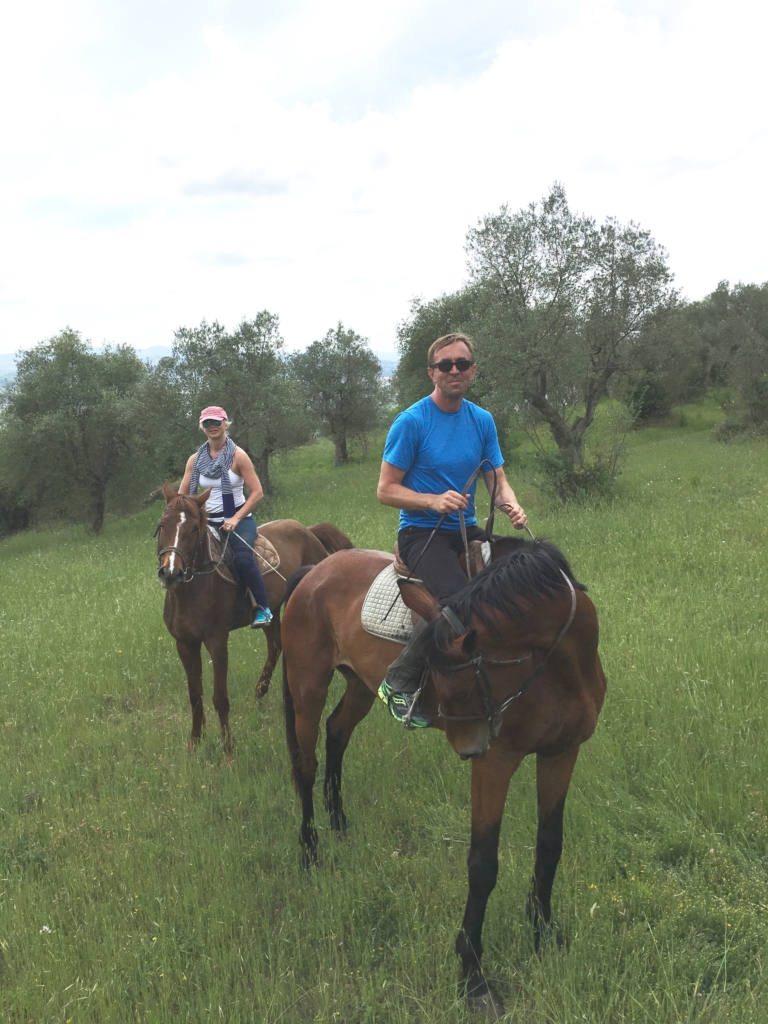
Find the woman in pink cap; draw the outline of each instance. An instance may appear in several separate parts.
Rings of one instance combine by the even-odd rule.
[[[250,591],[257,605],[252,627],[261,628],[273,621],[263,577],[253,552],[257,534],[257,527],[252,511],[263,498],[263,490],[250,457],[227,436],[228,418],[225,409],[210,405],[202,410],[199,421],[207,440],[188,461],[179,489],[181,494],[198,494],[198,488],[212,488],[206,507],[209,523],[230,534],[229,546],[233,553],[235,564],[242,580]],[[247,499],[244,494],[244,486],[249,491]]]

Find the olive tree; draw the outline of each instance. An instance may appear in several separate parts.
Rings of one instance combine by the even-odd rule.
[[[381,376],[381,364],[363,338],[339,323],[336,328],[330,329],[322,340],[312,343],[305,351],[293,357],[292,364],[297,378],[302,384],[307,407],[334,443],[336,466],[345,463],[349,457],[348,445],[352,438],[365,438],[378,422],[384,402],[386,391]]]
[[[68,328],[19,357],[16,376],[6,390],[0,438],[0,458],[5,488],[16,486],[16,495],[23,496],[31,508],[77,520],[82,518],[95,533],[102,529],[109,492],[116,492],[117,501],[142,489],[147,475],[149,451],[143,431],[140,395],[148,370],[130,347],[122,346],[96,351],[73,330]]]
[[[677,300],[665,252],[644,229],[609,218],[600,227],[589,217],[571,212],[562,186],[556,184],[546,198],[512,214],[505,205],[498,213],[486,216],[468,232],[466,246],[470,279],[483,296],[485,305],[476,316],[479,346],[486,360],[493,362],[493,379],[487,400],[493,409],[526,414],[547,424],[566,470],[579,470],[584,464],[584,435],[593,422],[598,404],[617,380],[629,373],[641,355],[643,338],[653,324],[673,310]]]
[[[172,356],[157,368],[164,387],[170,395],[180,437],[189,423],[190,438],[200,436],[195,434],[199,409],[209,404],[223,405],[231,421],[230,435],[251,457],[266,494],[272,494],[270,463],[272,457],[308,442],[314,426],[307,419],[301,387],[293,375],[290,361],[285,354],[277,316],[264,309],[251,320],[245,320],[231,333],[216,321],[210,324],[204,321],[196,328],[181,328],[176,332]]]

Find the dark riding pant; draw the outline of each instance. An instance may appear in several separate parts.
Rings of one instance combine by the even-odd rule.
[[[428,547],[423,551],[432,531],[417,527],[406,527],[398,533],[398,549],[402,559],[412,570],[415,566],[414,576],[422,580],[428,590],[442,605],[448,602],[451,596],[467,585],[468,580],[459,563],[459,557],[465,548],[460,530],[438,530]],[[396,660],[387,669],[386,680],[394,692],[413,693],[419,688],[425,664],[420,641],[421,633],[427,624],[421,619],[415,626],[410,640]],[[485,531],[477,526],[467,528],[467,540],[485,540]]]
[[[229,544],[239,576],[251,593],[257,605],[266,610],[269,606],[269,601],[263,577],[258,565],[256,557],[251,549],[255,546],[257,535],[257,526],[254,517],[250,515],[241,520],[234,531],[229,535]]]
[[[450,597],[467,585],[468,580],[459,563],[459,557],[465,548],[460,530],[438,530],[422,556],[422,552],[431,534],[431,529],[410,526],[401,530],[398,535],[398,547],[401,557],[411,570],[415,567],[414,576],[422,580],[429,591],[441,604],[446,603]],[[485,530],[476,526],[467,527],[467,540],[485,540]]]

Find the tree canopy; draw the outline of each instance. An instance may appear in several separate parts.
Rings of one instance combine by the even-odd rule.
[[[196,328],[181,328],[176,332],[172,358],[161,362],[157,372],[167,392],[177,396],[170,401],[196,427],[199,410],[209,404],[224,405],[231,420],[230,435],[251,457],[266,494],[272,493],[270,460],[275,456],[307,442],[314,427],[306,418],[301,387],[291,371],[291,363],[284,351],[284,343],[279,331],[279,317],[264,309],[251,320],[245,320],[231,333],[216,321],[210,324],[204,321]]]
[[[543,200],[513,212],[506,206],[484,217],[467,233],[466,248],[469,280],[465,289],[427,304],[417,302],[400,333],[403,372],[398,376],[401,394],[406,390],[404,369],[420,358],[423,367],[431,327],[433,339],[448,330],[464,329],[474,336],[480,371],[473,394],[503,420],[512,419],[529,426],[545,423],[569,472],[583,467],[585,433],[593,422],[597,405],[615,382],[627,376],[638,361],[651,328],[670,315],[678,303],[665,253],[646,230],[608,218],[602,225],[570,210],[563,187],[557,183]]]
[[[147,478],[142,465],[149,441],[142,428],[139,397],[148,371],[132,349],[123,346],[96,352],[74,331],[68,328],[24,354],[18,363],[16,376],[7,391],[0,450],[4,483],[34,501],[35,505],[77,520],[83,514],[92,530],[98,533],[103,525],[108,489],[117,487],[134,496]]]
[[[366,339],[347,329],[339,322],[336,328],[330,329],[322,340],[314,342],[305,351],[294,356],[292,362],[297,378],[301,383],[307,407],[334,443],[336,466],[345,463],[349,456],[349,442],[354,438],[364,438],[376,424],[381,414],[385,392],[381,376],[381,364],[368,346]]]

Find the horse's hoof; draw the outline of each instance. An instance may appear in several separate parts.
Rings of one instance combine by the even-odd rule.
[[[264,680],[260,679],[255,688],[254,695],[257,700],[262,699],[269,691],[271,679]]]
[[[472,1013],[482,1017],[488,1021],[498,1021],[505,1015],[504,1001],[486,984],[482,988],[466,994],[465,999],[467,1009]]]
[[[191,737],[188,741],[186,745],[186,752],[190,754],[195,752],[199,749],[200,743],[200,737]]]
[[[300,863],[302,870],[307,871],[320,867],[319,859],[316,850],[309,851],[303,849],[300,858]]]

